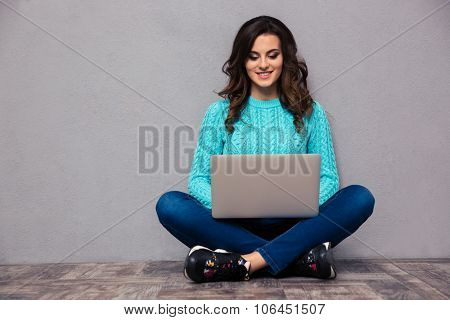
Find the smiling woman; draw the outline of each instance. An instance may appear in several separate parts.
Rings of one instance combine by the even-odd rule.
[[[375,199],[368,189],[360,185],[352,185],[339,190],[339,181],[330,126],[323,106],[309,95],[306,79],[308,74],[305,62],[297,57],[297,48],[293,35],[281,21],[272,17],[260,16],[245,22],[238,31],[230,57],[221,68],[229,77],[228,85],[218,94],[222,97],[210,105],[206,111],[200,131],[188,183],[188,193],[170,190],[161,196],[155,206],[161,224],[175,237],[190,248],[185,261],[184,273],[186,277],[197,282],[243,280],[248,280],[257,273],[278,276],[283,274],[331,279],[336,278],[336,270],[332,256],[332,248],[357,230],[373,212]],[[321,154],[320,172],[319,215],[306,219],[265,218],[247,219],[214,219],[211,214],[211,194],[210,161],[211,155],[224,154],[284,154],[289,153],[306,153]]]
[[[281,50],[281,46],[279,38],[275,35],[271,34],[263,34],[256,39],[245,64],[247,73],[254,85],[251,87],[251,96],[257,99],[264,100],[270,100],[278,97],[277,92],[277,82],[282,72],[283,60],[283,56]]]
[[[228,114],[225,123],[228,132],[232,133],[234,129],[234,123],[239,119],[245,103],[249,97],[265,101],[275,99],[279,99],[284,108],[293,116],[292,121],[299,134],[304,126],[303,119],[311,115],[313,108],[313,100],[308,92],[306,79],[308,75],[308,69],[304,59],[297,57],[297,45],[291,32],[280,20],[267,16],[260,16],[243,23],[235,38],[231,54],[229,58],[222,67],[222,71],[229,76],[228,84],[218,95],[230,101]]]

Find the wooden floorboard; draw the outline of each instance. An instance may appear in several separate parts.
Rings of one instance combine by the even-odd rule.
[[[183,261],[154,261],[103,263],[76,263],[17,265],[0,265],[0,299],[157,299],[372,299],[448,299],[450,295],[449,285],[450,271],[450,259],[402,260],[369,260],[347,259],[337,261],[338,277],[332,281],[290,276],[281,278],[262,276],[253,278],[249,281],[235,282],[220,282],[197,284],[185,279],[182,273]]]

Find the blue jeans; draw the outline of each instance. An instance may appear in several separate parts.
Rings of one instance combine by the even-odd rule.
[[[268,264],[262,271],[275,276],[285,269],[299,257],[317,245],[329,241],[333,247],[357,230],[369,217],[373,211],[375,203],[375,198],[367,188],[360,185],[350,185],[338,191],[319,207],[319,214],[315,217],[302,219],[298,218],[255,218],[233,219],[217,219],[212,217],[211,210],[202,204],[190,194],[179,191],[169,191],[161,195],[156,205],[156,210],[160,222],[173,236],[190,248],[196,245],[201,245],[214,250],[218,248],[242,254],[247,254],[257,250]]]

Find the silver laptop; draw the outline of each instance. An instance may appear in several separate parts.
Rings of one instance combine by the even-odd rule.
[[[320,154],[235,154],[231,155],[211,155],[211,182],[212,214],[213,218],[304,218],[318,215],[319,202],[320,170],[321,161]]]

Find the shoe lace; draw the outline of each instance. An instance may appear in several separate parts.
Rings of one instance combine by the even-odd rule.
[[[318,258],[314,250],[311,250],[301,259],[303,266],[311,271],[316,272],[317,270],[317,264]]]
[[[206,261],[204,271],[204,276],[207,278],[225,278],[249,280],[248,270],[244,265],[244,259],[240,256],[236,256],[229,254],[220,254],[218,259],[217,253],[213,253],[212,258]]]

